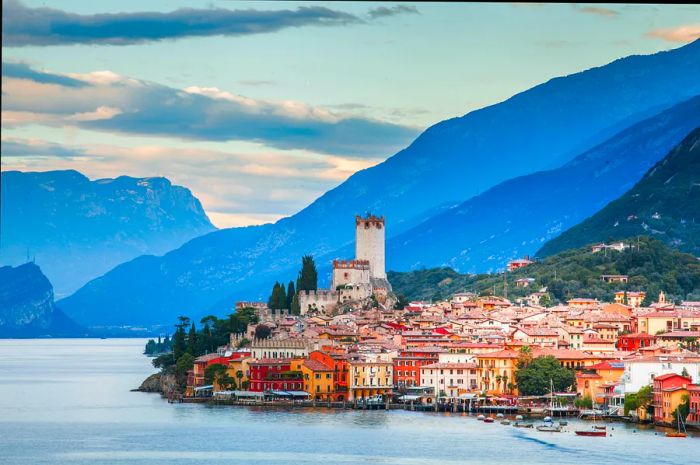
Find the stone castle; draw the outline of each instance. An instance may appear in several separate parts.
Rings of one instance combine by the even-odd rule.
[[[330,314],[341,304],[347,304],[364,301],[374,295],[379,303],[385,302],[391,291],[391,286],[387,279],[385,269],[385,220],[383,216],[379,217],[369,214],[365,217],[357,215],[355,219],[356,237],[356,256],[354,260],[333,260],[333,268],[331,289],[319,289],[315,291],[300,291],[299,296],[300,309],[302,315],[312,311]]]

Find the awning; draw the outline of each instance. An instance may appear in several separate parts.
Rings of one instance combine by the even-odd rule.
[[[280,397],[308,397],[309,395],[310,394],[304,391],[288,391],[270,390],[272,391],[267,391],[267,393]]]
[[[457,398],[464,399],[473,399],[478,397],[478,395],[476,394],[470,393],[466,393],[461,395]]]
[[[195,387],[194,390],[196,392],[206,390],[213,390],[214,385],[207,385],[205,386]]]
[[[399,397],[399,400],[406,401],[413,401],[418,400],[423,396],[417,395],[404,395]]]
[[[233,391],[233,395],[236,397],[252,397],[250,398],[258,397],[262,397],[265,395],[261,392],[260,392],[236,390],[237,391]]]

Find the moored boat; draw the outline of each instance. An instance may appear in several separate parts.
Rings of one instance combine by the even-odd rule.
[[[607,437],[607,433],[606,431],[596,430],[577,430],[576,429],[575,434],[579,436],[603,437]]]
[[[667,437],[683,437],[683,438],[687,437],[687,434],[682,432],[668,432],[664,435]]]
[[[522,428],[533,428],[534,426],[534,424],[532,423],[520,421],[517,421],[513,423],[512,426]]]
[[[508,419],[503,419],[501,422],[502,425],[510,425],[511,423],[512,422]]]
[[[536,428],[538,431],[545,432],[562,432],[562,430],[561,426],[557,425],[549,424],[550,425],[544,424],[546,425],[541,425]]]
[[[486,417],[482,414],[479,414],[476,419],[480,421],[484,421]]]
[[[494,423],[495,419],[492,417],[487,417],[483,419],[484,423]]]

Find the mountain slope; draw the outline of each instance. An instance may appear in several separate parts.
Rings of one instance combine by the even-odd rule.
[[[464,271],[473,272],[503,268],[510,259],[535,252],[544,241],[555,236],[562,230],[579,222],[628,190],[655,163],[665,155],[691,131],[700,125],[700,95],[629,128],[604,143],[585,153],[558,169],[540,172],[507,181],[472,199],[392,239],[387,246],[388,261],[391,269],[408,269],[436,264],[448,266]],[[412,250],[412,255],[408,258],[398,252],[404,249]]]
[[[114,179],[91,180],[76,171],[24,172],[11,171],[2,173],[2,204],[0,238],[0,262],[4,264],[26,263],[28,254],[36,260],[56,287],[57,295],[65,295],[120,263],[143,254],[162,254],[197,236],[214,230],[199,202],[187,189],[173,185],[165,178],[133,178],[124,176]]]
[[[54,305],[53,289],[49,281],[43,274],[38,266],[33,263],[28,263],[15,267],[5,266],[0,268],[0,337],[73,337],[85,335],[86,331],[70,319]]]
[[[396,292],[404,295],[409,299],[445,299],[457,292],[469,291],[478,294],[494,294],[504,296],[504,282],[507,282],[508,299],[514,300],[546,287],[552,303],[563,302],[572,298],[594,298],[604,301],[612,301],[615,291],[645,291],[651,299],[656,299],[660,291],[664,291],[669,301],[700,299],[700,262],[691,255],[671,249],[659,240],[642,236],[638,243],[636,238],[624,238],[626,243],[633,243],[634,247],[621,252],[601,253],[592,253],[590,245],[557,253],[510,273],[469,275],[457,273],[449,268],[426,269],[409,272],[390,272],[388,276]],[[600,278],[601,274],[625,274],[629,276],[628,284],[603,282]],[[518,288],[515,281],[522,278],[530,278],[534,280],[527,288]]]
[[[121,266],[61,302],[63,308],[80,321],[99,323],[105,322],[164,323],[186,309],[193,316],[231,298],[261,298],[269,291],[269,283],[282,277],[294,278],[301,254],[330,255],[354,240],[354,214],[370,211],[387,216],[387,235],[396,235],[422,221],[446,203],[456,204],[509,178],[533,172],[571,158],[575,154],[594,146],[625,127],[700,92],[700,40],[679,49],[647,56],[628,57],[601,67],[549,81],[495,105],[435,125],[424,132],[408,147],[379,165],[359,172],[297,214],[271,225],[220,231],[195,240],[159,259],[143,258]],[[398,252],[408,257],[414,251],[406,249]]]
[[[620,198],[609,203],[605,208],[545,244],[537,254],[545,256],[596,241],[601,242],[639,235],[650,235],[682,251],[700,256],[700,127],[689,135],[663,159],[653,166],[637,184]]]

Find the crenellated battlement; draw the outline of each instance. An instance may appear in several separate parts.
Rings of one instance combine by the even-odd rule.
[[[333,260],[333,269],[350,269],[369,270],[370,266],[369,260]]]
[[[385,216],[378,217],[371,214],[367,214],[366,218],[360,215],[356,215],[356,226],[362,225],[366,228],[372,227],[376,227],[379,229],[383,228],[385,224]]]

